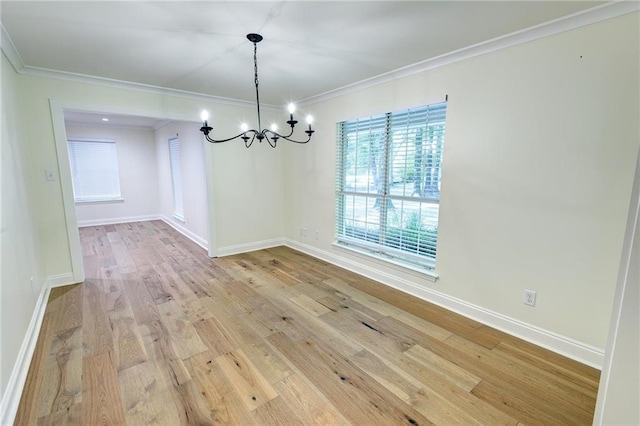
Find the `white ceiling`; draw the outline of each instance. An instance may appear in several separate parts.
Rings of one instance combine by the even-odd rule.
[[[91,1],[2,1],[0,5],[1,21],[26,67],[60,71],[249,101],[254,101],[253,70],[253,46],[244,36],[250,32],[258,32],[266,38],[257,45],[261,101],[273,105],[282,105],[291,100],[304,99],[403,67],[590,8],[603,2],[571,1],[325,1],[248,2],[244,1],[113,1],[109,2]]]

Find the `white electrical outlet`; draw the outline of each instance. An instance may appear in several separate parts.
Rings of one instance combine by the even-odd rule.
[[[524,304],[527,305],[531,306],[535,306],[536,300],[536,292],[531,290],[525,290],[524,293]]]
[[[300,230],[300,234],[302,237],[306,237],[307,235],[307,228],[305,227],[301,227]]]
[[[319,231],[317,230],[315,230],[314,236],[315,240],[319,240]]]

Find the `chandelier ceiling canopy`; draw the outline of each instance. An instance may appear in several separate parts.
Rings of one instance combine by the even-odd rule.
[[[312,128],[312,116],[307,116],[308,129],[303,132],[307,134],[306,140],[298,140],[292,138],[295,126],[299,122],[294,119],[295,106],[292,102],[288,105],[289,119],[286,123],[290,126],[290,131],[286,134],[278,133],[278,128],[275,123],[271,124],[270,128],[262,128],[261,122],[258,73],[257,60],[257,44],[264,39],[260,34],[250,33],[246,37],[254,46],[254,80],[256,92],[256,98],[257,118],[258,124],[257,129],[250,129],[246,123],[241,123],[241,133],[229,138],[223,139],[214,139],[208,135],[214,130],[208,123],[209,115],[206,110],[202,111],[201,117],[203,124],[200,130],[205,136],[206,140],[211,143],[220,143],[234,140],[239,138],[243,140],[248,149],[256,139],[260,142],[266,140],[271,147],[275,148],[278,140],[283,139],[292,142],[302,144],[309,142],[314,132]]]

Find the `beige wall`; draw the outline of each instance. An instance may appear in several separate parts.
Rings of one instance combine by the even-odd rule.
[[[25,183],[29,174],[30,159],[25,149],[27,140],[22,132],[21,116],[18,112],[18,77],[4,55],[1,53],[1,133],[1,168],[0,251],[0,395],[4,396],[8,383],[33,314],[38,296],[44,281],[35,238],[34,207],[27,187]],[[0,422],[4,416],[0,413]]]
[[[292,146],[287,151],[287,236],[327,254],[403,280],[419,290],[427,289],[506,322],[515,322],[602,350],[605,346],[636,156],[639,146],[638,123],[639,64],[638,17],[636,13],[484,55],[310,105],[317,119],[315,141],[304,147]],[[340,121],[412,107],[443,99],[449,96],[443,170],[437,268],[440,279],[434,283],[422,277],[332,247],[334,228],[335,125]],[[533,309],[522,304],[524,289],[537,290],[537,305]],[[308,238],[299,237],[301,226],[309,229]],[[320,240],[310,237],[318,229]]]

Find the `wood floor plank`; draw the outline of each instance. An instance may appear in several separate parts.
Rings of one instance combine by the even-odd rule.
[[[298,412],[292,410],[282,398],[279,396],[252,410],[252,414],[256,420],[257,424],[262,425],[279,425],[304,426],[304,423],[301,419]]]
[[[161,316],[161,319],[170,335],[177,353],[180,358],[184,360],[196,354],[206,351],[207,347],[203,343],[192,324],[186,316],[184,312],[176,302],[172,301],[167,302],[156,306]]]
[[[324,341],[341,354],[348,357],[362,350],[363,346],[359,344],[346,334],[339,332],[320,317],[310,316],[306,316],[303,326],[305,331],[296,334],[306,336],[312,335]],[[296,314],[300,317],[304,317],[305,311],[295,303],[289,302],[288,298],[280,298],[275,301],[283,309],[290,314]]]
[[[588,418],[587,411],[593,417],[593,412],[590,408],[590,402],[594,400],[583,393],[575,391],[570,384],[556,377],[544,377],[546,373],[535,367],[525,363],[515,362],[511,359],[500,357],[498,353],[488,350],[480,345],[457,336],[453,336],[447,340],[448,344],[459,349],[473,354],[477,357],[479,364],[488,369],[501,369],[503,374],[510,374],[513,378],[513,383],[523,388],[529,388],[532,392],[540,393],[539,400],[548,402],[544,406],[551,405],[555,408],[574,406],[578,409],[577,413],[585,412],[584,418]]]
[[[391,288],[284,246],[210,260],[204,250],[161,220],[81,228],[80,232],[86,281],[79,285],[52,289],[16,419],[16,424],[60,425],[129,424],[346,425],[376,424],[583,425],[592,422],[599,377],[598,371]]]
[[[333,278],[325,281],[338,290],[346,293],[349,299],[353,299],[356,302],[365,306],[383,315],[395,318],[406,323],[411,324],[414,328],[418,328],[426,334],[442,340],[443,340],[454,334],[445,328],[425,320],[415,315],[406,312],[399,308],[374,297],[356,288],[352,288],[341,280]]]
[[[338,410],[333,407],[329,400],[310,383],[297,374],[289,376],[282,381],[274,385],[274,387],[290,409],[295,412],[305,425],[346,425],[350,423]]]
[[[171,384],[176,387],[180,386],[192,380],[183,362],[176,349],[169,332],[158,314],[158,318],[141,326],[140,329],[145,348],[150,360],[154,360],[163,364],[163,368],[166,369]]]
[[[40,426],[54,426],[77,425],[82,424],[82,403],[77,403],[62,411],[59,411],[49,415],[38,418],[37,425]]]
[[[82,405],[83,411],[82,422],[86,425],[103,425],[124,424],[125,420],[118,380],[118,376],[113,356],[111,352],[101,352],[95,355],[85,357],[83,361],[83,384]]]
[[[15,423],[28,425],[35,424],[40,416],[40,408],[41,395],[43,391],[42,384],[43,376],[42,372],[46,370],[51,345],[54,325],[52,323],[54,314],[49,312],[45,312],[33,357],[30,364],[26,382],[23,390],[21,399],[17,410]]]
[[[49,375],[50,369],[45,374],[45,385],[43,389],[52,389],[50,395],[54,398],[49,400],[46,393],[42,394],[41,414],[54,414],[58,412],[70,410],[73,405],[81,402],[82,381],[83,349],[82,345],[83,337],[82,327],[77,327],[55,334],[52,344],[51,357],[55,357],[56,363],[49,364],[56,367],[52,370],[53,376]]]
[[[207,409],[214,424],[226,424],[249,425],[257,423],[255,419],[247,409],[240,396],[236,393],[213,354],[209,352],[204,352],[187,359],[185,363],[207,405]]]
[[[142,282],[142,280],[135,274],[123,274],[123,290],[128,302],[131,307],[138,324],[147,324],[159,317],[155,302]]]
[[[130,307],[127,305],[120,309],[110,311],[108,315],[113,335],[114,347],[114,354],[118,371],[122,371],[138,364],[146,362],[148,359],[136,320]]]
[[[361,369],[403,401],[409,401],[412,395],[418,391],[423,385],[423,384],[399,368],[394,368],[394,364],[388,364],[367,350],[362,350],[354,355],[351,359],[355,365]]]
[[[253,410],[270,401],[277,397],[277,393],[270,384],[252,363],[242,350],[236,350],[222,355],[216,358],[216,361],[225,375],[226,375],[243,402],[249,410]]]
[[[448,385],[445,381],[440,382],[436,381],[429,387],[425,387],[413,395],[410,405],[423,414],[431,421],[437,424],[482,425],[515,425],[518,420],[502,412],[474,395],[464,392],[460,388]]]
[[[82,326],[83,324],[83,286],[77,285],[65,293],[64,302],[57,311],[58,317],[55,322],[55,332],[64,331]]]
[[[212,317],[198,321],[193,325],[196,331],[205,345],[214,356],[218,356],[232,351],[239,348],[242,345],[237,341],[234,338],[216,318]]]
[[[71,285],[59,287],[55,287],[51,289],[47,303],[46,310],[44,311],[48,313],[60,310],[66,302],[65,294],[72,291],[76,291],[76,289],[82,285],[77,285]]]
[[[113,337],[106,310],[105,293],[104,295],[103,286],[97,284],[93,281],[86,280],[83,284],[83,290],[85,297],[83,297],[83,313],[82,317],[83,337],[83,344],[86,357],[113,351]]]
[[[318,388],[344,416],[356,424],[372,424],[376,423],[391,424],[431,424],[428,420],[412,408],[404,404],[388,390],[371,379],[354,365],[337,354],[328,352],[319,347],[317,343],[309,339],[304,342],[294,342],[283,333],[279,332],[267,338],[280,352],[304,374],[317,384]]]
[[[119,372],[119,383],[126,422],[133,425],[154,424],[177,424],[180,418],[170,392],[168,384],[158,376],[156,363],[152,361],[138,364]]]
[[[319,316],[326,313],[331,311],[327,307],[317,302],[308,296],[301,294],[290,299],[310,314],[314,316]]]
[[[419,345],[415,345],[403,354],[410,359],[436,372],[446,378],[452,383],[469,392],[481,381],[481,378],[473,374],[442,357],[430,351]]]

